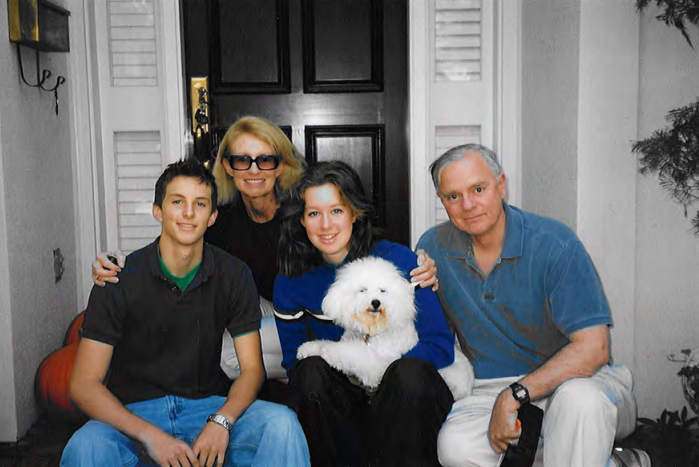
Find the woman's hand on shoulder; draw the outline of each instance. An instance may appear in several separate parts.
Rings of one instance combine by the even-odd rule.
[[[94,284],[101,287],[105,286],[107,282],[117,283],[119,280],[116,273],[120,272],[125,265],[125,256],[119,252],[115,253],[109,252],[103,252],[98,255],[92,265],[92,279]],[[111,258],[116,259],[116,264],[110,259]]]
[[[426,251],[419,249],[415,252],[418,256],[418,267],[412,270],[410,273],[412,283],[420,283],[420,288],[426,288],[432,286],[432,290],[436,292],[439,287],[439,282],[437,276],[437,269],[435,261],[431,258],[429,256]]]

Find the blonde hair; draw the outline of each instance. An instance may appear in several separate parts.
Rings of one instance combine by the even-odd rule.
[[[275,154],[281,155],[284,165],[282,173],[277,177],[274,190],[277,201],[289,192],[291,187],[301,176],[305,168],[305,161],[303,157],[286,136],[277,126],[265,119],[253,116],[245,116],[238,119],[228,130],[224,136],[218,149],[217,157],[212,171],[218,188],[220,205],[227,204],[235,200],[238,192],[234,182],[228,175],[223,164],[223,154],[226,147],[230,147],[238,137],[244,134],[253,136],[269,144]]]

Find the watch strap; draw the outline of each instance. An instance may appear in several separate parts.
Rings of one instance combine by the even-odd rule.
[[[220,414],[211,414],[207,419],[207,423],[212,422],[217,424],[225,428],[230,434],[232,430],[233,424],[224,416]]]

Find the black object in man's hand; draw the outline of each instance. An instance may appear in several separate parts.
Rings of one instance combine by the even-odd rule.
[[[521,406],[518,410],[518,419],[521,425],[521,433],[517,444],[510,444],[507,449],[499,467],[531,467],[534,462],[540,436],[543,419],[543,410],[530,403]]]

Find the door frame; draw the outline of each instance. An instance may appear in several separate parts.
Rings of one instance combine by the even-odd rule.
[[[93,51],[90,45],[94,42],[94,16],[87,3],[82,0],[70,0],[65,7],[70,10],[71,50],[68,60],[68,73],[71,98],[72,157],[73,165],[76,225],[75,266],[77,274],[77,301],[80,307],[86,306],[92,285],[91,276],[86,272],[99,249],[101,232],[99,202],[99,182],[101,178],[97,157],[100,151],[99,136],[100,132],[95,101],[97,97],[97,72],[93,57]]]

